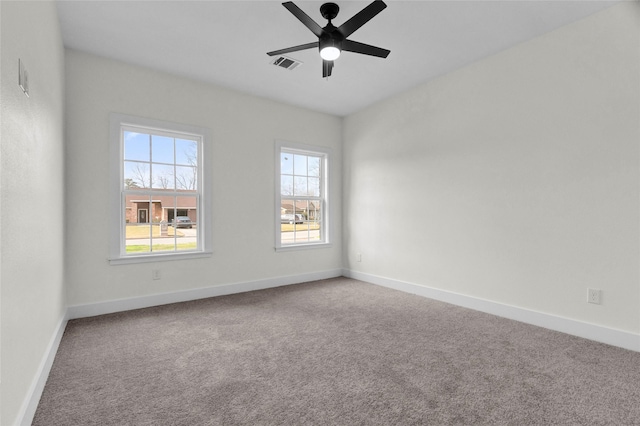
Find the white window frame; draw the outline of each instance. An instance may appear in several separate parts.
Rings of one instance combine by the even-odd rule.
[[[326,147],[322,147],[290,142],[284,141],[276,141],[275,146],[275,206],[274,210],[275,248],[276,251],[285,251],[318,248],[324,248],[332,246],[331,238],[332,234],[330,207],[330,196],[329,191],[330,185],[330,175],[329,170],[331,162],[331,149]],[[320,197],[307,197],[311,199],[321,199],[321,215],[323,223],[321,229],[320,241],[305,242],[290,244],[282,244],[281,237],[281,202],[283,198],[306,198],[304,197],[281,196],[281,155],[283,151],[298,154],[314,156],[318,156],[322,158],[321,170]]]
[[[112,113],[110,119],[110,205],[109,210],[110,254],[109,261],[111,265],[163,261],[207,257],[212,256],[212,176],[211,131],[206,128],[122,114]],[[147,131],[154,134],[160,134],[167,133],[187,136],[197,140],[199,145],[197,180],[197,197],[198,201],[197,212],[198,218],[196,227],[198,244],[197,249],[183,252],[157,252],[133,254],[125,254],[125,238],[124,171],[124,151],[123,134],[124,130],[132,127]]]

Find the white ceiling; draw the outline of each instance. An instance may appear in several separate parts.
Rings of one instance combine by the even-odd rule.
[[[385,59],[345,52],[336,62],[330,79],[322,79],[321,59],[315,48],[287,55],[304,63],[293,71],[274,66],[266,52],[318,40],[314,35],[277,1],[65,1],[57,0],[64,43],[67,47],[184,76],[322,112],[345,116],[376,102],[482,58],[587,16],[612,5],[614,1],[481,1],[410,1],[386,0],[388,7],[348,38],[391,50],[389,57]],[[342,9],[333,23],[338,26],[366,6],[370,1],[334,0]],[[318,11],[323,1],[305,1],[295,0],[296,4],[323,27],[326,23]]]

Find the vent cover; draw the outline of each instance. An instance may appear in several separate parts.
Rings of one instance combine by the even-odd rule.
[[[288,57],[282,56],[277,56],[276,59],[271,62],[272,64],[285,69],[292,70],[296,68],[303,63],[301,62],[296,60]]]

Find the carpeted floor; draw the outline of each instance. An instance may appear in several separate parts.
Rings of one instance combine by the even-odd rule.
[[[482,424],[537,425],[541,424],[620,425],[640,424],[640,353],[625,350],[345,278],[322,281],[70,321],[67,326],[33,423],[37,425],[345,425]]]

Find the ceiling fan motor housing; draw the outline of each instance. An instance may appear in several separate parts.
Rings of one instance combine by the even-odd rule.
[[[330,21],[336,17],[339,12],[339,7],[337,4],[333,3],[324,3],[320,8],[321,15],[326,19]]]
[[[334,47],[342,51],[342,42],[344,39],[344,37],[336,27],[330,23],[323,28],[323,34],[319,38],[319,51],[321,51],[327,47]]]

